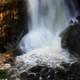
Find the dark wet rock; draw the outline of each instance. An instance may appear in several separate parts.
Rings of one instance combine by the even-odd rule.
[[[34,67],[29,70],[29,71],[33,72],[38,73],[41,71],[42,67],[40,66],[36,66]]]
[[[61,36],[62,37],[61,44],[62,42],[62,47],[65,49],[70,50],[68,51],[78,57],[79,55],[80,57],[80,16],[78,16],[75,22],[71,21],[71,22],[67,29],[63,32]]]
[[[66,65],[68,66],[68,69],[66,68],[63,69],[58,67],[54,69],[54,68],[49,67],[45,66],[36,66],[30,69],[26,72],[23,72],[21,75],[21,80],[80,80],[80,63],[77,62],[70,65]],[[38,70],[39,70],[39,71],[38,72]]]
[[[68,71],[67,72],[67,80],[80,80],[80,63],[75,63],[70,66],[70,70]]]
[[[55,80],[65,80],[66,78],[66,70],[58,68],[56,68],[55,71]]]
[[[22,72],[24,73],[21,73],[21,80],[25,80],[28,79],[28,74],[26,72]]]
[[[26,79],[22,79],[20,80],[26,80],[27,79],[28,80],[53,80],[54,78],[54,70],[53,69],[46,66],[36,66],[34,67],[29,70],[28,71],[28,72],[24,74],[23,72],[21,75],[22,76],[20,77],[25,78],[25,76],[26,74]],[[24,75],[22,75],[23,73]]]

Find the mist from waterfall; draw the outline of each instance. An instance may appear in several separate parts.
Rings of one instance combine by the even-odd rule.
[[[41,48],[47,46],[51,46],[56,45],[54,46],[62,48],[61,47],[59,35],[60,32],[65,29],[65,24],[66,20],[64,12],[64,1],[62,0],[28,0],[28,12],[30,17],[29,26],[30,24],[29,29],[29,33],[25,35],[21,41],[20,46],[20,47],[23,51],[24,52],[25,52],[36,49],[37,48]]]
[[[60,67],[62,62],[67,63],[71,63],[71,64],[75,62],[76,60],[76,58],[75,57],[70,55],[71,54],[66,51],[67,50],[62,49],[61,44],[61,39],[59,35],[66,27],[67,22],[66,24],[67,17],[65,16],[64,5],[64,1],[62,0],[28,0],[28,12],[30,17],[29,26],[28,25],[29,29],[28,35],[27,33],[22,39],[19,45],[24,54],[20,56],[17,57],[16,60],[19,64],[20,68],[19,71],[24,71],[29,69],[34,66],[39,65],[46,65],[54,68],[56,67]],[[20,62],[23,62],[22,66],[20,66]]]

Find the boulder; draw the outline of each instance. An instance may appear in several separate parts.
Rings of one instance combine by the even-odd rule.
[[[73,21],[71,20],[70,24],[64,32],[63,31],[61,37],[62,39],[61,38],[62,48],[67,49],[69,52],[78,57],[80,56],[80,16],[78,16],[75,21]]]

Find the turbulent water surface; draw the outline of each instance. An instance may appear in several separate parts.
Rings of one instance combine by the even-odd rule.
[[[74,62],[75,59],[71,59],[71,58],[68,52],[67,52],[61,48],[61,40],[59,36],[61,31],[62,32],[66,27],[66,23],[67,17],[65,17],[64,2],[63,0],[28,0],[28,11],[30,18],[29,25],[31,26],[28,26],[29,30],[28,34],[25,35],[22,39],[19,45],[24,54],[25,55],[19,56],[17,57],[17,61],[19,62],[23,62],[24,64],[25,65],[21,67],[21,69],[25,70],[24,67],[26,66],[27,69],[33,66],[38,65],[42,65],[44,64],[48,66],[48,65],[52,67],[59,66],[63,62],[67,63],[71,63]]]
[[[59,37],[59,33],[64,29],[65,29],[65,22],[66,18],[65,20],[64,7],[63,0],[28,0],[28,12],[30,16],[30,18],[29,25],[30,23],[29,29],[29,33],[25,35],[21,41],[20,45],[21,49],[25,52],[29,50],[34,50],[32,49],[40,48],[44,46],[49,46],[54,44],[52,43],[55,43],[57,44],[58,46],[60,44]],[[55,41],[55,39],[57,36],[57,40],[59,41]],[[57,42],[59,43],[58,45],[57,43]]]

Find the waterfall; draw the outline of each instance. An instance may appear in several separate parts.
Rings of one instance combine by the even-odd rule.
[[[40,65],[44,64],[49,65],[53,67],[58,66],[63,62],[68,63],[72,63],[72,61],[74,61],[70,56],[70,54],[61,48],[61,40],[59,36],[61,31],[62,32],[66,27],[66,21],[67,19],[65,15],[64,6],[64,1],[62,0],[28,0],[28,12],[30,17],[29,26],[28,25],[29,29],[28,35],[27,33],[22,39],[19,45],[24,54],[18,57],[17,56],[17,61],[23,61],[26,65],[27,67],[25,68],[29,68],[35,65]],[[24,69],[23,67],[22,69]]]
[[[66,21],[64,11],[64,3],[63,5],[64,1],[62,0],[28,0],[28,12],[31,20],[29,22],[30,26],[29,27],[29,33],[25,35],[21,41],[20,46],[21,49],[25,52],[31,50],[35,50],[33,49],[40,48],[46,46],[50,46],[54,44],[56,42],[54,41],[57,36],[58,41],[59,39],[59,35],[58,35],[61,31],[65,29],[65,23]]]
[[[59,27],[58,27],[59,29],[60,25],[62,26],[63,21],[64,23],[64,12],[63,7],[64,9],[62,0],[61,1],[57,0],[35,0],[31,1],[33,0],[28,0],[29,4],[29,14],[31,15],[32,29],[40,28],[44,28],[42,27],[47,28],[51,30],[52,28],[52,30],[56,29],[57,24],[56,26],[57,23]]]

